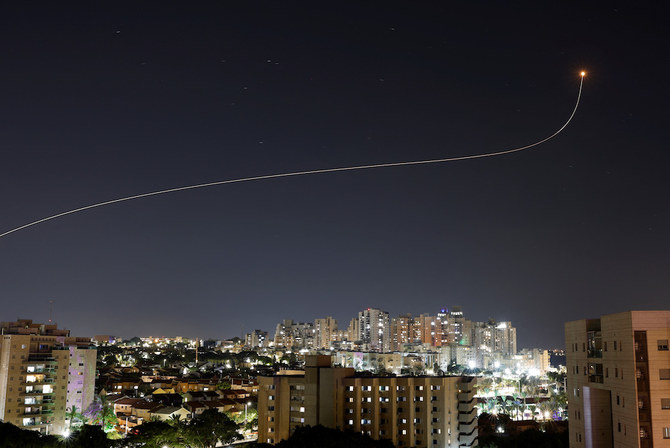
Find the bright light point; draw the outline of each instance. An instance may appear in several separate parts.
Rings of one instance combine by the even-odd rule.
[[[581,77],[583,77],[587,74],[586,73],[585,71],[581,71],[580,74]]]
[[[70,431],[69,430],[65,430],[63,434],[63,437],[67,439],[70,435]]]

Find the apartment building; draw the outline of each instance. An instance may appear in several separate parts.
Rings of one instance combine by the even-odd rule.
[[[268,346],[268,332],[259,329],[255,329],[250,333],[245,334],[245,346],[252,348],[264,348]]]
[[[670,338],[670,311],[632,311],[602,316],[598,319],[588,319],[565,323],[567,363],[567,387],[570,417],[570,446],[577,448],[585,447],[592,448],[646,448],[670,446],[670,354],[668,342]]]
[[[0,340],[0,420],[14,424],[24,429],[33,429],[45,433],[62,434],[66,427],[66,410],[74,405],[80,410],[85,408],[94,400],[94,389],[96,358],[97,352],[88,338],[70,337],[69,330],[59,329],[53,324],[38,324],[26,319],[15,322],[0,322],[1,333]]]
[[[315,333],[314,324],[310,323],[295,322],[292,320],[283,320],[281,323],[277,324],[274,337],[274,347],[299,348],[305,348],[312,349],[315,345]]]
[[[304,375],[278,375],[270,377],[259,377],[259,441],[273,444],[288,438],[298,426],[319,424],[332,428],[349,429],[366,434],[375,439],[389,439],[397,447],[469,447],[477,445],[477,420],[474,393],[474,377],[360,377],[350,368],[333,368],[329,356],[307,356]]]
[[[405,344],[413,342],[412,329],[413,323],[413,319],[412,315],[408,313],[391,319],[390,329],[391,335],[391,350],[396,351],[402,351]]]
[[[314,324],[316,339],[316,348],[321,349],[328,349],[334,344],[332,344],[336,337],[336,333],[338,328],[337,321],[332,317],[329,316],[321,319],[316,319]]]
[[[386,352],[390,351],[390,324],[389,313],[375,308],[369,308],[360,312],[358,316],[359,326],[359,335],[358,340],[360,340],[366,350],[373,351]]]

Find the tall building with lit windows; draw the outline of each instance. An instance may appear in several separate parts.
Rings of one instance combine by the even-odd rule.
[[[570,414],[570,447],[585,448],[646,448],[670,446],[670,311],[631,311],[589,319],[565,323],[568,407]]]
[[[370,351],[386,352],[390,352],[390,324],[389,313],[375,308],[369,308],[360,312],[358,317],[359,325],[359,339],[365,348]]]
[[[332,347],[338,327],[336,319],[328,317],[320,319],[316,319],[314,324],[316,343],[316,348],[323,349],[328,349]]]
[[[477,446],[477,417],[474,385],[476,380],[471,377],[384,377],[356,376],[353,369],[331,367],[331,356],[306,356],[305,374],[259,377],[258,419],[258,441],[275,444],[288,438],[298,426],[319,424],[332,428],[348,429],[366,434],[375,439],[388,439],[397,447],[433,447],[448,448]]]
[[[74,405],[80,410],[86,408],[93,401],[97,350],[91,346],[91,340],[87,338],[70,337],[69,330],[58,329],[56,325],[34,323],[30,320],[22,319],[15,322],[0,322],[1,333],[0,340],[0,420],[11,423],[23,429],[32,429],[51,434],[63,434],[66,427],[66,411]]]
[[[411,314],[405,314],[391,319],[390,329],[391,335],[391,351],[402,351],[405,344],[413,342],[412,337],[413,318]]]
[[[431,316],[427,314],[422,314],[419,316],[414,318],[413,323],[414,335],[413,339],[417,342],[430,345],[434,347],[441,347],[443,340],[443,334],[441,318],[436,316]]]

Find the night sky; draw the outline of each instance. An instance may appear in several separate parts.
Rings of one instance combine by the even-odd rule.
[[[511,320],[518,329],[519,347],[563,347],[563,322],[633,309],[668,309],[670,292],[670,190],[668,132],[670,44],[662,3],[595,8],[588,3],[544,2],[446,6],[444,2],[135,2],[5,2],[0,9],[0,233],[42,217],[97,202],[160,189],[247,176],[352,165],[449,157],[502,150],[531,143],[551,134],[567,120],[577,96],[580,69],[587,70],[582,103],[571,125],[557,138],[535,149],[501,157],[443,164],[328,174],[213,187],[113,205],[58,219],[0,239],[0,320],[49,319],[49,300],[55,300],[55,321],[79,335],[233,337],[258,327],[272,332],[280,319],[309,321],[332,314],[343,328],[364,307],[379,307],[392,313],[435,314],[439,308],[460,305],[470,320]]]

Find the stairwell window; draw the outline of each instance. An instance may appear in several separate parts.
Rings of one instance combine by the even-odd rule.
[[[657,342],[657,346],[659,351],[668,351],[669,349],[668,340],[658,340]]]

